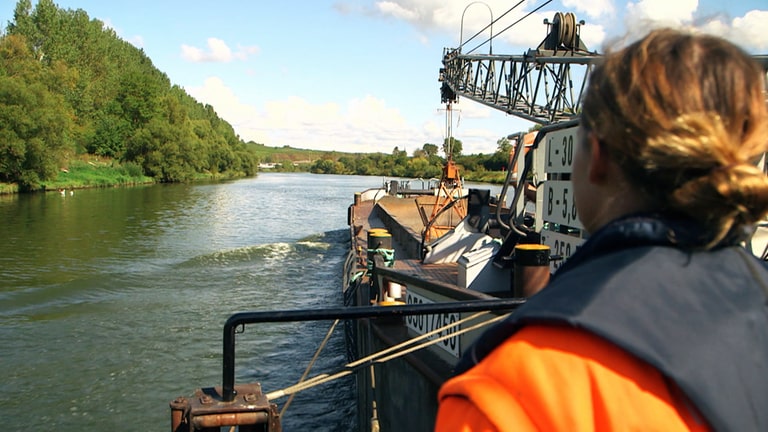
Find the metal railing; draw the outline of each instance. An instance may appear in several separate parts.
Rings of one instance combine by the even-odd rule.
[[[434,314],[450,312],[469,312],[490,311],[497,312],[513,310],[525,303],[525,299],[519,298],[510,299],[465,301],[427,304],[395,306],[370,306],[309,310],[295,310],[252,312],[245,312],[234,314],[226,321],[223,331],[223,369],[222,398],[224,402],[230,402],[234,400],[236,395],[235,386],[235,346],[237,329],[248,324],[275,322],[291,322],[329,320],[341,319],[345,320],[352,319],[398,317]]]

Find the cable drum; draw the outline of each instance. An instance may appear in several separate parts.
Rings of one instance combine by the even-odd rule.
[[[553,19],[553,30],[557,32],[557,45],[562,46],[568,49],[574,49],[577,47],[576,38],[576,21],[575,14],[571,13],[567,13],[557,12]]]
[[[577,41],[576,22],[576,18],[574,13],[569,12],[565,14],[565,18],[564,31],[563,35],[562,42],[567,48],[572,49],[578,49]]]

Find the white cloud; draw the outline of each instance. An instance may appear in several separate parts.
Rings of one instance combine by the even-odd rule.
[[[497,140],[503,137],[485,128],[467,128],[465,129],[460,129],[455,135],[462,143],[462,154],[466,155],[475,154],[491,154],[497,149]]]
[[[483,2],[467,2],[463,0],[390,0],[375,2],[375,14],[408,22],[421,31],[427,31],[435,28],[447,32],[455,37],[455,42],[465,42],[463,52],[484,53],[490,52],[491,44],[484,43],[491,35],[491,31],[495,36],[513,24],[515,25],[493,39],[493,53],[520,54],[529,48],[536,48],[546,37],[547,28],[542,24],[545,18],[551,22],[555,12],[533,12],[534,2],[527,2],[510,11],[512,4],[507,0],[487,0]],[[614,17],[615,9],[611,0],[567,0],[563,3],[577,13],[577,19],[581,19],[580,12],[590,17]],[[602,25],[598,23],[588,24],[590,33],[582,32],[584,40],[596,46],[603,42],[605,32]],[[510,44],[512,48],[505,46],[499,48],[499,44]],[[493,20],[497,20],[492,27],[486,28]],[[473,39],[472,37],[485,28],[483,32]]]
[[[582,40],[589,51],[601,51],[601,46],[606,39],[606,32],[603,26],[586,23],[585,25],[581,26],[580,35]]]
[[[463,16],[464,32],[467,38],[490,23],[492,14],[497,17],[509,8],[509,2],[502,0],[489,0],[482,2],[468,2],[460,0],[391,0],[389,1],[379,1],[375,3],[375,10],[377,14],[409,22],[420,30],[427,30],[435,28],[448,31],[452,34],[459,35]]]
[[[446,135],[444,110],[436,110],[430,119],[419,125],[410,124],[397,109],[389,106],[382,99],[369,95],[349,100],[343,105],[329,102],[315,103],[296,96],[266,102],[259,106],[239,99],[232,90],[219,77],[208,77],[201,86],[186,89],[188,93],[200,102],[213,106],[219,116],[231,124],[244,141],[253,141],[274,147],[290,146],[296,148],[359,153],[381,152],[390,154],[395,146],[411,154],[426,143],[441,145]],[[496,142],[502,135],[519,130],[523,125],[515,125],[514,118],[504,122],[508,127],[502,132],[495,132],[477,125],[476,121],[489,121],[493,115],[498,116],[497,112],[483,105],[468,101],[454,105],[453,125],[453,135],[463,142],[463,154],[492,153],[496,148]]]
[[[181,56],[186,60],[193,62],[229,62],[235,59],[244,60],[249,56],[259,53],[259,48],[255,46],[242,46],[238,45],[238,50],[234,53],[223,40],[212,37],[207,39],[207,50],[184,44],[181,47]]]
[[[665,0],[642,0],[635,3],[628,3],[624,20],[627,24],[629,41],[645,34],[651,29],[666,26],[704,32],[723,37],[741,46],[749,51],[762,52],[768,48],[768,35],[765,31],[765,27],[768,22],[768,10],[751,10],[741,17],[735,17],[729,21],[725,18],[720,17],[701,21],[697,20],[698,0],[683,0],[672,2]]]
[[[103,28],[106,29],[110,29],[114,31],[116,35],[122,39],[128,42],[138,48],[144,48],[144,40],[142,36],[136,35],[129,37],[124,36],[122,30],[115,27],[109,18],[102,20]]]
[[[600,50],[607,37],[622,38],[626,42],[646,34],[651,29],[665,26],[679,28],[697,29],[725,37],[752,51],[764,52],[768,47],[768,33],[764,31],[768,16],[768,10],[754,10],[728,21],[720,19],[703,22],[697,14],[699,7],[699,0],[638,0],[628,2],[622,10],[617,10],[615,0],[561,0],[563,12],[575,12],[578,20],[585,18],[586,23],[581,30],[582,39],[590,50]],[[489,7],[497,19],[514,5],[507,0],[487,0],[483,2],[468,2],[464,0],[387,0],[375,2],[373,14],[408,22],[420,31],[439,29],[455,36],[455,42],[465,41],[491,22]],[[493,47],[494,53],[517,54],[519,50],[534,48],[545,38],[547,29],[542,24],[544,19],[552,20],[554,11],[537,11],[494,40],[494,45],[505,43],[512,46]],[[507,14],[492,26],[495,35],[533,10],[540,2],[527,1]],[[464,51],[471,50],[488,38],[491,30],[487,30],[465,46]],[[474,53],[487,53],[490,45],[486,44]],[[606,26],[623,33],[607,35]],[[617,29],[614,23],[622,18],[625,25]],[[464,32],[459,35],[463,23]]]
[[[138,35],[128,38],[128,42],[137,47],[140,48],[144,47],[144,40],[142,36]]]
[[[483,119],[491,117],[493,109],[482,104],[466,99],[460,98],[459,103],[453,105],[454,114],[455,118],[457,115],[459,122],[461,118],[471,119]]]
[[[590,18],[613,17],[616,12],[612,0],[561,0],[565,11],[573,11],[577,13],[577,18],[583,14]]]
[[[423,30],[435,27],[440,27],[439,22],[436,21],[436,17],[444,11],[449,11],[457,9],[461,10],[465,5],[461,2],[457,0],[392,0],[388,1],[376,1],[373,8],[372,14],[407,21],[415,25],[418,29]]]
[[[734,19],[733,24],[733,30],[737,39],[745,46],[752,46],[760,51],[768,50],[768,34],[766,34],[766,24],[768,24],[768,10],[752,10],[743,17]]]
[[[256,55],[260,52],[260,48],[257,46],[246,46],[238,45],[238,50],[234,54],[235,57],[240,60],[245,60],[252,55]]]
[[[208,104],[214,107],[219,116],[228,121],[239,132],[238,125],[245,124],[251,119],[260,115],[258,111],[255,107],[242,103],[232,90],[231,88],[227,87],[221,79],[217,77],[210,77],[205,80],[202,86],[186,88],[187,92],[201,103]]]
[[[408,124],[398,110],[387,106],[384,100],[368,95],[361,98],[349,100],[344,106],[334,103],[313,103],[297,96],[290,96],[280,100],[271,100],[260,106],[241,101],[219,77],[210,77],[199,87],[187,88],[188,93],[201,102],[213,106],[218,115],[230,123],[242,139],[276,147],[287,145],[292,147],[347,152],[381,152],[390,153],[395,146],[401,149],[408,149],[409,153],[427,142],[442,141],[442,136],[432,137],[429,125],[418,127]]]
[[[628,25],[652,23],[655,26],[680,26],[686,23],[692,22],[694,13],[698,6],[698,0],[678,0],[674,1],[666,0],[641,0],[637,2],[628,2],[626,12],[625,21]]]
[[[702,26],[703,30],[713,34],[719,35],[728,39],[750,51],[764,53],[768,48],[768,35],[765,30],[768,19],[768,10],[753,10],[748,12],[742,17],[734,18],[729,24],[718,20],[711,21]]]
[[[403,19],[409,21],[416,21],[419,19],[419,15],[417,11],[413,9],[409,9],[395,2],[389,1],[376,2],[376,7],[381,14],[386,15],[390,15],[398,19]]]

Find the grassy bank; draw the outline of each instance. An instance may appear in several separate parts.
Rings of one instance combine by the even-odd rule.
[[[140,166],[131,163],[120,164],[112,160],[93,156],[86,158],[80,158],[72,160],[57,175],[56,179],[46,181],[41,184],[40,190],[76,189],[85,188],[123,186],[130,185],[154,183],[155,179],[143,175]],[[12,194],[20,192],[17,184],[7,183],[0,183],[0,194]]]
[[[110,160],[95,160],[74,160],[69,163],[68,167],[60,172],[55,180],[45,182],[44,189],[49,190],[81,188],[104,187],[119,186],[151,183],[155,182],[153,178],[144,176],[140,166],[131,163],[119,164]]]
[[[9,183],[4,183],[0,182],[0,195],[7,194],[13,194],[18,193],[18,185]]]
[[[39,191],[49,191],[53,190],[127,186],[157,183],[156,179],[143,175],[141,167],[134,163],[120,163],[114,160],[90,155],[83,155],[69,161],[66,168],[62,168],[55,179],[42,182]],[[195,176],[191,181],[196,182],[203,182],[213,180],[224,180],[244,177],[246,173],[238,173],[234,175],[229,175],[202,173]],[[17,184],[5,183],[0,182],[0,194],[13,194],[21,192]]]

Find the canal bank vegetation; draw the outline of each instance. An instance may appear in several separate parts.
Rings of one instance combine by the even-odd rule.
[[[409,156],[407,151],[395,147],[391,153],[369,153],[365,154],[334,152],[324,152],[291,148],[292,147],[275,148],[259,145],[257,151],[262,161],[261,167],[262,171],[291,172],[301,171],[322,174],[362,175],[413,178],[440,178],[446,159],[439,154],[451,154],[465,180],[469,181],[500,184],[504,182],[512,145],[507,137],[498,139],[496,152],[489,154],[462,155],[462,142],[458,139],[452,139],[450,147],[446,139],[441,147],[435,144],[427,143],[415,150]]]
[[[68,162],[67,168],[63,168],[55,180],[48,181],[44,186],[47,190],[71,189],[97,187],[125,186],[154,183],[154,179],[144,175],[141,166],[135,163],[129,162],[121,164],[114,160],[108,158],[90,157],[85,156]]]
[[[0,36],[0,183],[7,184],[1,190],[31,191],[71,182],[85,186],[115,181],[119,184],[139,182],[182,182],[204,177],[233,177],[255,175],[259,159],[235,133],[231,125],[219,117],[211,106],[200,104],[183,89],[171,84],[167,76],[156,68],[142,50],[121,39],[101,21],[90,18],[84,10],[61,10],[50,0],[39,0],[33,8],[30,0],[20,0],[16,5],[13,18]],[[110,159],[113,163],[93,169],[79,163],[90,156]]]

